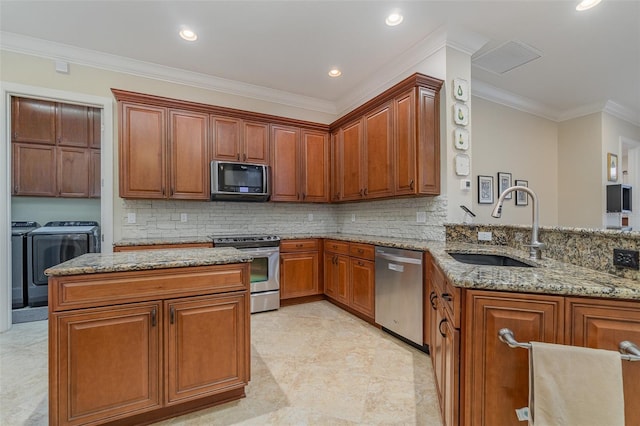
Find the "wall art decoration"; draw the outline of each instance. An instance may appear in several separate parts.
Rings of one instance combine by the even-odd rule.
[[[511,183],[512,181],[512,177],[511,173],[502,172],[498,172],[497,176],[498,180],[498,197],[508,188],[513,185]],[[511,192],[504,198],[509,200],[513,198],[513,193]]]
[[[469,147],[469,132],[465,129],[458,127],[454,131],[454,145],[456,149],[463,150],[467,150]]]
[[[464,126],[468,125],[469,119],[468,114],[469,116],[469,107],[461,103],[454,103],[454,120],[455,124]]]
[[[608,181],[616,182],[618,177],[618,159],[617,155],[612,153],[607,153],[607,175]]]
[[[458,100],[466,102],[469,98],[469,92],[468,83],[465,79],[457,78],[453,80],[453,90],[454,98]]]
[[[522,191],[516,191],[516,198],[515,202],[516,206],[524,206],[528,205],[528,195],[526,192]],[[528,187],[528,181],[526,180],[515,180],[515,185],[517,186],[521,186]]]
[[[478,175],[478,204],[493,204],[494,200],[493,185],[493,176],[486,176]]]

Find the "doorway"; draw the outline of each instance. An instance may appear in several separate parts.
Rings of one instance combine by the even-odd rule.
[[[100,218],[103,252],[111,252],[113,242],[113,107],[112,99],[77,93],[45,88],[2,82],[1,88],[2,102],[0,102],[0,128],[5,129],[0,135],[0,163],[5,171],[0,176],[0,199],[5,207],[0,209],[0,268],[3,272],[0,276],[0,333],[10,328],[12,323],[11,290],[11,241],[10,237],[11,207],[11,172],[12,168],[11,147],[11,96],[42,99],[59,102],[86,105],[101,109],[102,113],[101,184]]]
[[[636,141],[625,137],[621,137],[620,141],[622,156],[622,183],[631,185],[632,189],[632,211],[628,215],[628,225],[634,231],[640,231],[640,141]]]

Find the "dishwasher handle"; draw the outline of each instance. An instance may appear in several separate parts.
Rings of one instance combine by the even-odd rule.
[[[382,252],[376,252],[375,257],[400,263],[411,264],[422,265],[422,259],[417,259],[406,257],[397,256]]]

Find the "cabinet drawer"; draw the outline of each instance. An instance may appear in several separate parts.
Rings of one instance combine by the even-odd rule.
[[[447,315],[453,323],[453,326],[458,329],[460,328],[461,304],[460,289],[455,287],[445,278],[444,274],[438,266],[433,262],[431,282],[432,284],[432,290],[434,291],[438,301],[437,303],[442,306]]]
[[[349,243],[347,242],[335,240],[324,240],[324,247],[325,251],[341,254],[349,254]]]
[[[49,278],[49,305],[52,312],[80,308],[106,306],[116,304],[218,293],[247,290],[249,282],[249,263],[241,264],[217,265],[188,268],[162,269],[143,271],[120,272],[67,276],[55,276]]]
[[[373,245],[357,243],[350,243],[349,248],[349,254],[352,256],[364,259],[370,260],[374,260],[375,256],[375,248]]]
[[[280,248],[280,252],[301,251],[313,251],[318,249],[319,244],[317,239],[302,239],[298,240],[289,240],[281,241]]]

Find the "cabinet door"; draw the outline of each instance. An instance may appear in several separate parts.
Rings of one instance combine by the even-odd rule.
[[[331,146],[330,153],[331,151],[330,174],[331,196],[331,201],[340,201],[343,194],[342,185],[343,187],[343,179],[342,166],[343,162],[342,153],[342,131],[337,131],[331,134]]]
[[[94,198],[101,198],[101,151],[96,149],[90,149],[89,182],[89,197]]]
[[[438,108],[439,100],[439,94],[431,90],[424,88],[420,88],[418,96],[418,152],[417,156],[419,165],[418,170],[418,181],[419,185],[418,190],[421,194],[430,195],[440,195],[440,137]]]
[[[208,136],[208,115],[190,112],[172,110],[169,115],[170,119],[169,133],[171,139],[169,144],[171,148],[170,163],[170,197],[176,199],[208,200],[210,198],[208,156],[207,146]]]
[[[13,176],[12,193],[15,195],[56,197],[57,193],[56,156],[56,150],[55,146],[32,144],[12,143],[13,157]]]
[[[144,105],[123,102],[120,106],[121,118],[119,147],[120,180],[120,196],[124,198],[146,198],[150,199],[165,198],[166,194],[166,167],[166,109]]]
[[[324,260],[324,294],[329,297],[335,299],[337,291],[337,266],[336,262],[337,256],[333,253],[325,251],[323,256]]]
[[[88,149],[82,148],[58,147],[57,152],[58,196],[62,197],[83,197],[85,198],[89,196],[90,176],[90,153]]]
[[[269,164],[270,159],[269,154],[269,128],[268,124],[262,123],[244,121],[242,125],[243,129],[243,153],[242,155],[243,161],[250,163],[263,164]]]
[[[298,128],[272,125],[271,130],[271,142],[272,146],[271,153],[272,177],[272,190],[271,201],[300,201],[299,183],[300,179],[299,164],[299,143],[300,133]]]
[[[395,195],[400,195],[415,194],[416,190],[416,152],[415,119],[415,100],[414,89],[411,90],[400,96],[394,99],[394,146],[395,150],[394,157],[394,171]]]
[[[350,258],[350,265],[351,288],[350,293],[350,307],[371,318],[374,318],[375,302],[375,282],[374,278],[375,266],[374,262],[355,258]]]
[[[389,103],[365,116],[365,130],[364,147],[366,163],[366,184],[364,187],[364,196],[368,198],[392,197],[394,188],[392,165],[393,165],[393,143],[392,112],[392,104]]]
[[[568,299],[567,305],[569,322],[566,333],[567,337],[565,344],[617,351],[620,342],[627,340],[640,346],[640,303],[616,301],[575,299]],[[638,405],[638,396],[640,392],[640,362],[634,362],[622,361],[623,380],[625,403],[625,425],[640,425],[640,405]]]
[[[90,108],[90,142],[89,146],[92,148],[99,149],[101,148],[102,126],[102,122],[101,117],[102,111],[98,108]]]
[[[303,130],[301,136],[301,189],[302,201],[311,202],[329,202],[329,142],[327,133]]]
[[[248,295],[242,294],[173,300],[165,302],[165,327],[167,331],[166,347],[166,404],[171,405],[216,394],[220,392],[241,388],[248,384],[250,367],[249,362],[250,346],[248,328],[249,314]]]
[[[241,134],[241,130],[242,120],[233,118],[212,116],[211,120],[212,142],[212,157],[214,160],[231,161],[237,161],[241,160],[240,154]]]
[[[336,283],[336,291],[335,300],[348,306],[350,299],[350,260],[349,256],[343,255],[336,255],[336,271],[335,275]]]
[[[465,356],[465,402],[459,406],[465,408],[465,425],[520,425],[514,410],[528,406],[528,351],[524,349],[512,349],[497,338],[499,330],[506,327],[512,330],[519,342],[535,341],[551,343],[562,343],[564,330],[564,305],[562,296],[550,296],[482,291],[467,291],[466,306]]]
[[[58,146],[88,147],[91,135],[90,131],[91,123],[90,108],[86,106],[80,105],[57,103],[56,107],[57,113],[57,121],[56,132],[57,142]]]
[[[161,325],[158,320],[161,306],[157,302],[108,308],[77,311],[70,313],[52,314],[50,320],[51,336],[58,336],[57,340],[50,342],[50,360],[59,360],[50,366],[50,393],[57,394],[57,398],[50,396],[50,400],[58,401],[58,405],[50,405],[50,418],[56,420],[54,424],[71,424],[76,425],[102,421],[106,418],[115,420],[159,408],[162,404],[161,391]]]
[[[55,145],[56,141],[56,135],[55,126],[56,122],[55,103],[48,101],[24,98],[12,97],[12,110],[11,114],[12,120],[12,133],[11,138],[13,142],[33,143],[51,145]]]
[[[280,298],[285,299],[320,294],[319,287],[319,257],[318,252],[304,252],[302,253],[282,253],[280,257]]]
[[[443,382],[442,393],[442,404],[444,424],[448,426],[455,426],[459,424],[459,401],[460,377],[459,373],[460,369],[460,331],[454,328],[449,318],[439,326],[438,332],[442,334],[442,378]]]
[[[363,177],[363,142],[362,119],[343,128],[341,142],[341,160],[340,169],[342,173],[342,193],[341,200],[358,200],[364,198]]]

